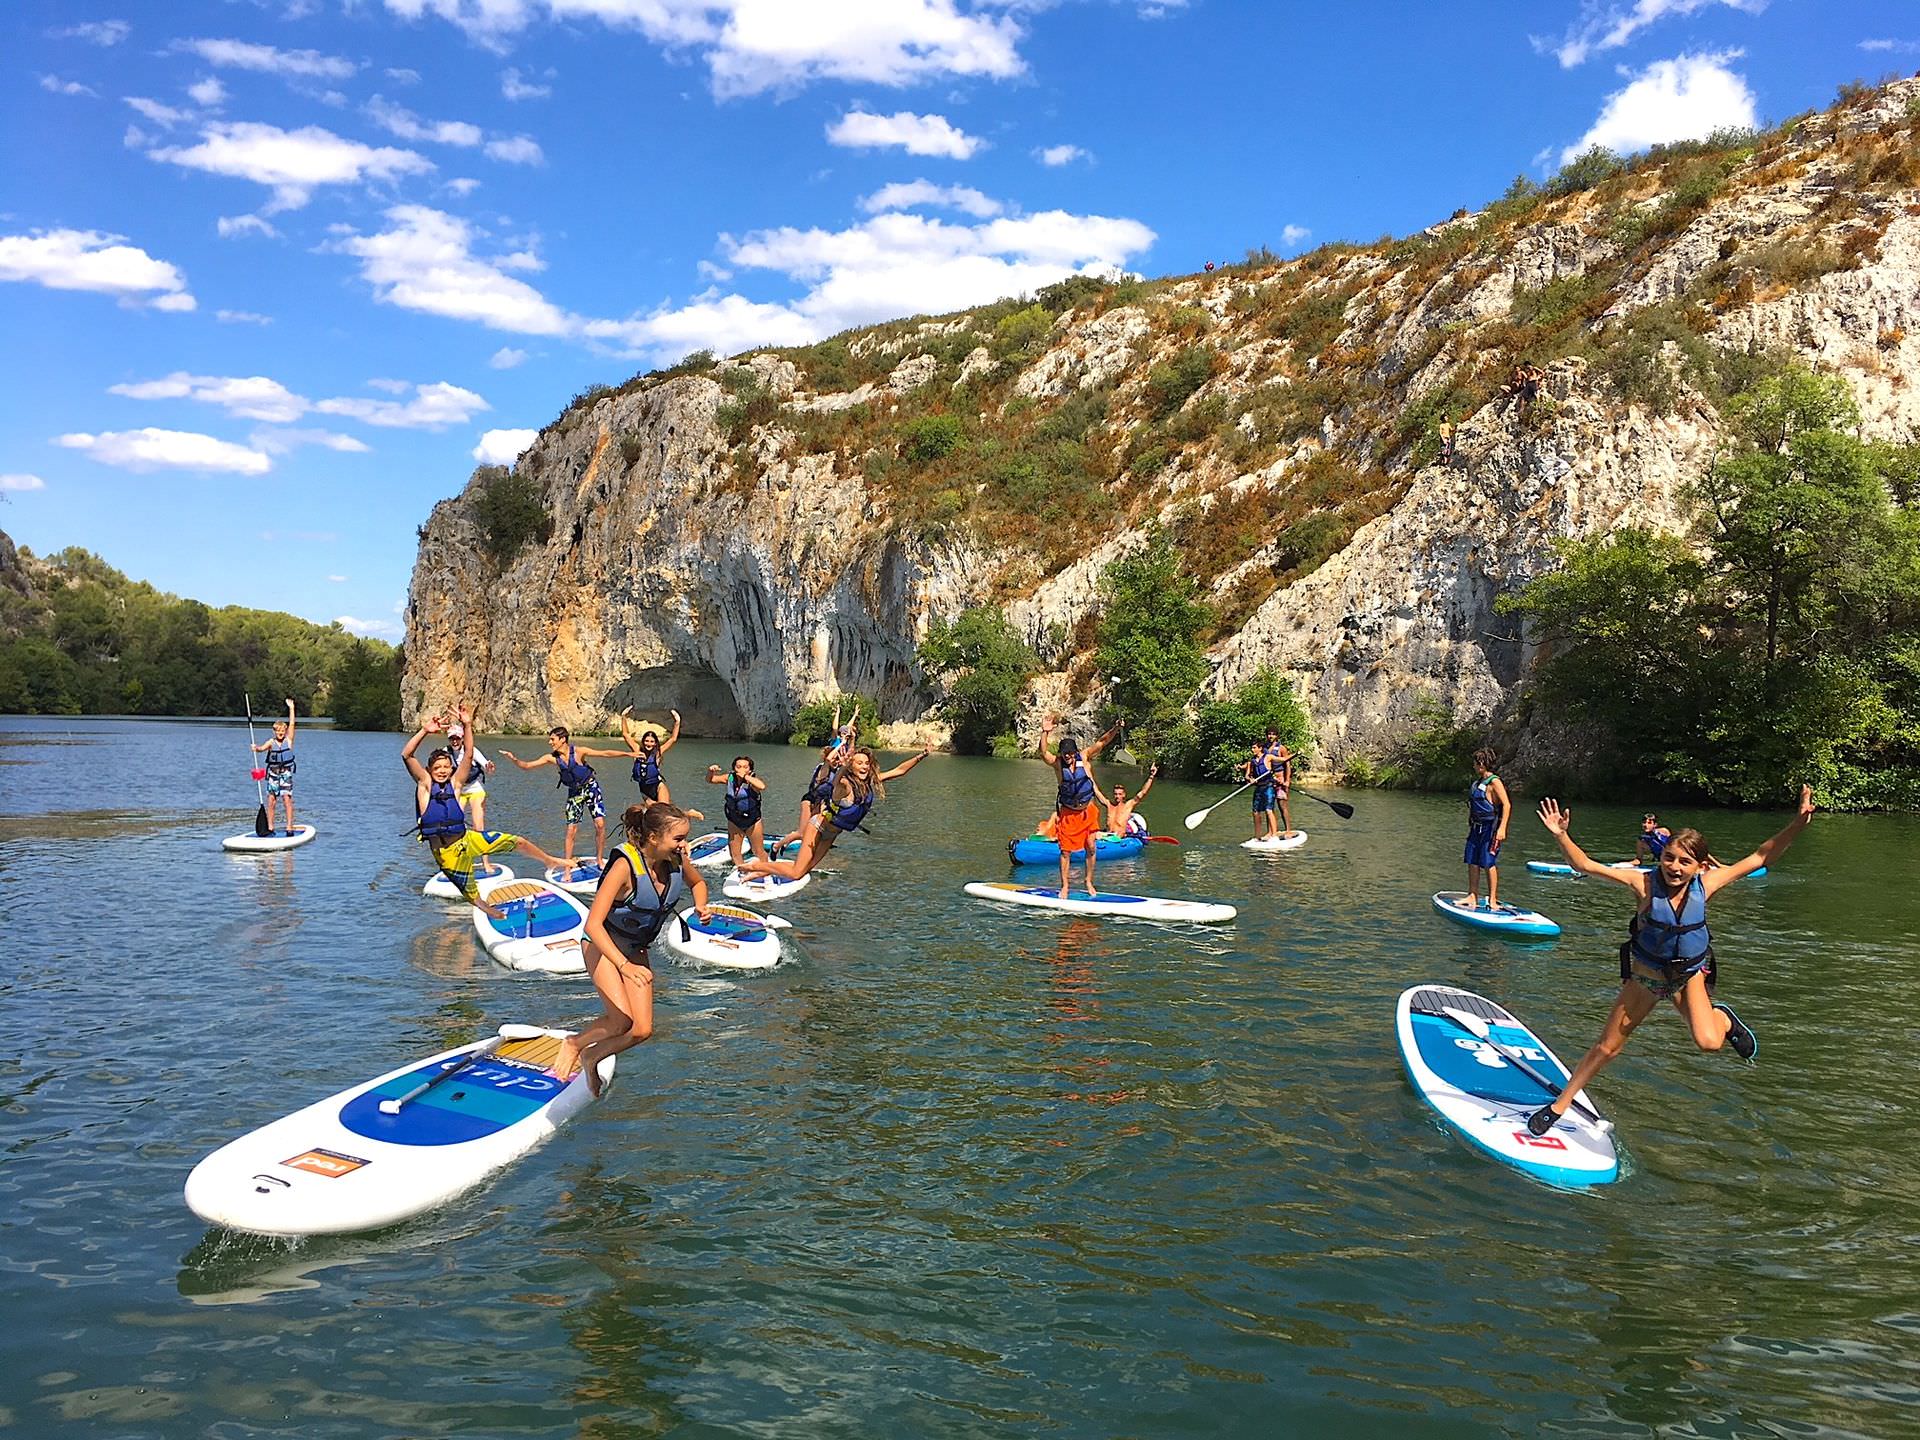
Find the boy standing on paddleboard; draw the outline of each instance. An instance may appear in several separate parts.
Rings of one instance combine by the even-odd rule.
[[[1497,758],[1494,750],[1483,748],[1473,754],[1476,777],[1469,787],[1469,827],[1463,858],[1468,870],[1467,906],[1490,910],[1499,909],[1497,866],[1498,852],[1506,840],[1511,811],[1511,803],[1503,783],[1492,770]],[[1478,900],[1482,872],[1487,882],[1487,899],[1483,905]]]
[[[523,761],[503,746],[501,752],[521,770],[530,770],[553,764],[559,773],[559,784],[567,790],[565,809],[565,862],[549,862],[572,870],[578,826],[584,816],[591,815],[595,831],[594,859],[598,864],[605,859],[605,811],[602,790],[592,767],[584,762],[589,758],[624,758],[634,753],[628,750],[597,749],[573,746],[567,727],[556,726],[549,731],[550,753],[533,761]]]
[[[1707,902],[1719,889],[1777,861],[1811,820],[1815,807],[1810,786],[1802,786],[1797,812],[1789,823],[1745,858],[1733,864],[1710,867],[1708,845],[1697,830],[1681,829],[1669,837],[1651,874],[1593,862],[1570,837],[1571,814],[1548,797],[1538,809],[1543,824],[1556,837],[1567,860],[1577,872],[1609,879],[1634,891],[1638,901],[1621,954],[1622,985],[1601,1036],[1574,1069],[1558,1097],[1527,1119],[1528,1131],[1543,1137],[1563,1115],[1584,1086],[1618,1055],[1631,1034],[1662,1000],[1670,1000],[1688,1023],[1695,1045],[1707,1053],[1728,1046],[1749,1062],[1758,1054],[1757,1038],[1728,1005],[1712,1002],[1715,963],[1707,921]]]
[[[250,746],[251,750],[264,755],[265,781],[265,806],[269,833],[271,833],[276,798],[283,800],[287,835],[294,834],[294,777],[297,766],[293,745],[295,722],[295,703],[290,697],[286,701],[287,719],[273,722],[271,739],[267,742]]]
[[[1056,772],[1058,783],[1055,817],[1055,838],[1060,854],[1060,894],[1063,899],[1069,894],[1072,855],[1085,852],[1086,891],[1089,897],[1098,895],[1094,885],[1098,819],[1096,799],[1103,801],[1090,767],[1090,761],[1120,733],[1118,724],[1090,746],[1083,755],[1073,738],[1065,738],[1056,754],[1050,741],[1057,722],[1056,717],[1048,716],[1041,727],[1040,755]]]

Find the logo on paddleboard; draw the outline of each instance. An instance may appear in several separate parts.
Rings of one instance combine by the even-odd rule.
[[[301,1170],[328,1178],[337,1178],[351,1173],[370,1164],[367,1160],[320,1148],[314,1148],[281,1162],[285,1167]]]

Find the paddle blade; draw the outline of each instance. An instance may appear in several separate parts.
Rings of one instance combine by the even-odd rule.
[[[1161,843],[1178,846],[1181,842],[1176,837],[1170,836],[1150,836],[1145,837],[1149,843]]]
[[[271,832],[271,828],[264,805],[262,803],[257,810],[254,825],[255,836],[262,837],[268,836]]]
[[[263,768],[255,768],[250,773],[250,778],[257,782],[263,781],[266,777],[267,771]]]
[[[1352,819],[1355,812],[1352,806],[1343,802],[1328,802],[1332,810],[1343,819]]]
[[[1212,806],[1208,808],[1191,813],[1186,816],[1183,823],[1187,830],[1194,830],[1204,821],[1211,812]]]

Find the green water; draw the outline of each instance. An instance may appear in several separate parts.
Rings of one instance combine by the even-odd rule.
[[[965,880],[1007,878],[1004,844],[1050,804],[1043,767],[935,756],[902,782],[807,892],[791,900],[793,963],[739,978],[663,966],[656,1039],[625,1057],[610,1097],[491,1185],[412,1223],[370,1236],[284,1245],[209,1232],[180,1201],[187,1170],[225,1140],[350,1083],[508,1020],[577,1021],[594,1010],[584,980],[508,975],[485,960],[466,921],[416,893],[428,872],[394,738],[301,730],[298,801],[320,840],[288,855],[228,857],[218,838],[249,828],[254,798],[233,728],[142,722],[0,720],[0,1205],[6,1325],[0,1344],[0,1426],[28,1436],[1250,1435],[1883,1436],[1920,1433],[1919,1165],[1909,1093],[1920,906],[1911,880],[1912,820],[1820,816],[1777,872],[1715,902],[1722,991],[1761,1036],[1760,1065],[1692,1053],[1677,1016],[1657,1016],[1591,1092],[1618,1125],[1626,1173],[1598,1194],[1566,1195],[1513,1176],[1442,1133],[1405,1083],[1391,1033],[1394,997],[1415,980],[1460,982],[1512,1006],[1570,1060],[1594,1037],[1615,987],[1626,892],[1594,881],[1528,879],[1520,862],[1554,853],[1520,796],[1505,894],[1562,922],[1560,941],[1523,946],[1476,934],[1430,913],[1429,893],[1460,886],[1461,801],[1352,792],[1353,822],[1302,800],[1306,850],[1249,856],[1243,796],[1190,836],[1178,819],[1220,791],[1157,785],[1144,813],[1186,843],[1101,869],[1104,886],[1233,902],[1237,923],[1201,929],[1004,912],[961,895]],[[558,844],[560,795],[549,774],[499,774],[489,821]],[[1784,816],[1679,813],[1726,857],[1771,833]],[[1575,831],[1599,853],[1625,853],[1638,812],[1575,805]],[[676,798],[718,796],[692,780],[739,747],[686,741],[667,758]],[[759,746],[777,815],[792,809],[810,757]],[[622,765],[602,763],[611,801],[632,798]]]

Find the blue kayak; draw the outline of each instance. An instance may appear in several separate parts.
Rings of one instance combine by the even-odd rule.
[[[1014,864],[1057,864],[1061,856],[1057,841],[1036,834],[1008,842],[1009,856]],[[1144,836],[1123,836],[1106,833],[1096,835],[1095,861],[1124,859],[1140,855],[1147,843]]]
[[[1560,925],[1541,914],[1506,905],[1485,909],[1472,906],[1466,892],[1439,892],[1432,896],[1433,908],[1449,918],[1465,925],[1502,933],[1518,938],[1549,938],[1560,935]]]

